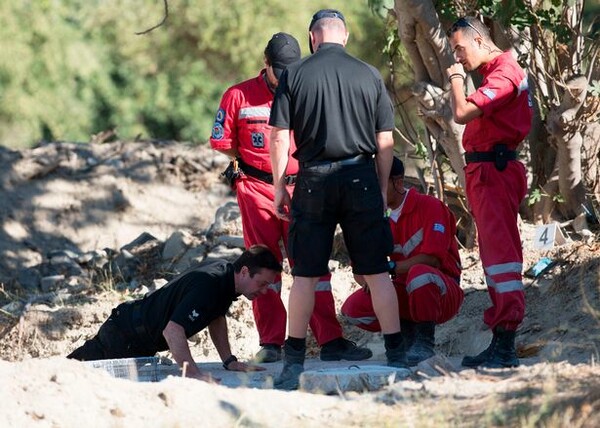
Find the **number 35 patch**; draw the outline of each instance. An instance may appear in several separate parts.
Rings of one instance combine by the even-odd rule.
[[[260,148],[264,148],[265,144],[264,134],[261,132],[252,132],[251,135],[252,143],[253,147]]]

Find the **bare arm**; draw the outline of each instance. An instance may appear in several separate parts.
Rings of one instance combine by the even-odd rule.
[[[226,361],[232,354],[228,337],[228,331],[226,319],[225,317],[221,316],[212,321],[209,325],[208,328],[211,339],[222,361]],[[228,364],[227,369],[235,371],[257,371],[264,370],[264,368],[238,361],[234,361]]]
[[[423,264],[437,268],[439,268],[441,264],[440,260],[436,257],[431,255],[425,254],[418,254],[402,261],[397,262],[394,270],[396,274],[402,274],[407,273],[410,268],[414,265],[419,264]]]
[[[426,254],[420,254],[401,261],[395,262],[395,266],[394,270],[395,274],[402,274],[407,273],[410,268],[414,265],[419,264],[423,264],[437,268],[441,267],[441,262],[437,257]],[[367,284],[365,280],[364,275],[358,275],[354,274],[354,280],[362,287],[364,291],[369,292]]]
[[[286,188],[284,177],[287,169],[290,144],[290,130],[288,129],[273,127],[271,131],[270,140],[270,156],[273,175],[274,193],[274,208],[278,217],[285,220],[290,220],[289,216],[291,205],[291,198]]]
[[[191,354],[184,328],[180,325],[170,320],[169,322],[163,331],[163,335],[175,360],[182,369],[187,362],[186,377],[190,377],[209,382],[214,381],[210,374],[200,370],[197,366]]]
[[[383,132],[376,133],[376,142],[378,150],[375,159],[376,160],[377,172],[384,203],[384,210],[387,206],[387,191],[389,176],[393,159],[393,140],[392,131],[387,131]]]
[[[224,361],[232,355],[232,354],[228,338],[228,332],[227,325],[225,317],[221,316],[212,321],[208,326],[209,333],[212,341],[222,361]]]
[[[467,100],[464,92],[464,82],[466,75],[463,67],[461,63],[456,63],[449,67],[446,72],[451,84],[451,103],[454,121],[459,124],[465,124],[477,117],[482,115],[482,110],[474,104],[468,101]]]

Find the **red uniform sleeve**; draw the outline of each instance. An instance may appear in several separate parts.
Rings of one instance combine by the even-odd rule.
[[[496,110],[517,96],[518,85],[514,83],[511,77],[513,73],[505,67],[499,67],[483,81],[482,85],[472,94],[467,97],[467,100],[473,103],[482,110],[484,116],[488,116]]]
[[[419,208],[420,213],[423,217],[423,242],[419,252],[425,254],[437,257],[441,263],[446,257],[451,245],[452,240],[455,239],[453,233],[454,227],[448,223],[449,217],[446,210],[441,201],[433,198],[428,198],[426,206],[421,205]]]
[[[213,125],[210,141],[211,147],[216,150],[220,150],[237,149],[238,140],[237,135],[238,130],[237,119],[239,111],[243,98],[241,91],[235,88],[230,88],[224,93],[218,110],[216,114],[215,121]]]

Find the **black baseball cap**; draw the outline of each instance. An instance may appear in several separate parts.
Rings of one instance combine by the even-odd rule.
[[[336,18],[341,20],[345,25],[345,19],[342,13],[337,10],[333,9],[322,9],[315,13],[313,16],[309,26],[309,32],[316,22],[321,19],[326,18]]]
[[[395,177],[403,177],[405,172],[403,162],[398,158],[393,156],[393,160],[389,176],[390,178]]]
[[[339,19],[346,25],[345,19],[342,13],[337,10],[333,9],[322,9],[314,14],[309,25],[309,32],[311,31],[316,22],[321,19],[328,18],[335,18]],[[309,49],[311,53],[314,53],[310,37],[309,35],[308,45],[309,43]]]
[[[274,73],[278,80],[281,76],[287,65],[297,61],[301,58],[301,50],[298,42],[294,37],[286,33],[280,32],[273,35],[266,47],[264,53],[269,62],[273,68]]]

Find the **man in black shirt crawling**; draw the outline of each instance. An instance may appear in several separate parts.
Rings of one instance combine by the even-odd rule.
[[[227,370],[240,371],[263,371],[262,367],[241,362],[231,353],[225,316],[232,302],[241,294],[251,300],[267,291],[268,287],[282,270],[282,266],[268,248],[261,245],[250,246],[233,264],[222,260],[208,261],[172,280],[161,288],[146,295],[141,299],[123,303],[113,309],[110,317],[100,328],[97,334],[66,357],[83,361],[92,360],[152,356],[157,352],[169,349],[177,363],[182,367],[187,363],[186,376],[206,381],[213,381],[211,375],[197,368],[186,340],[208,326],[211,338]]]

